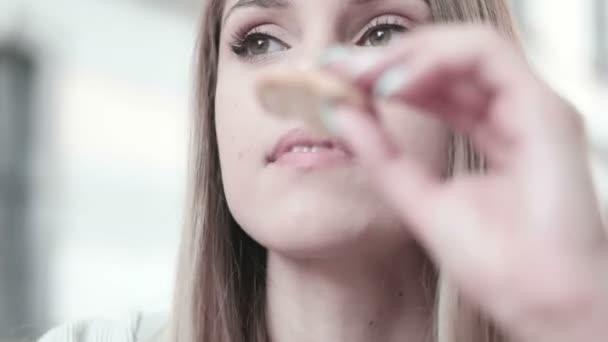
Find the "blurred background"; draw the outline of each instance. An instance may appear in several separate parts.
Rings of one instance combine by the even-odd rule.
[[[192,55],[200,0],[0,0],[0,341],[30,338],[61,322],[90,317],[116,318],[132,311],[167,312],[170,300],[175,258],[184,205],[188,124],[191,99]],[[592,141],[591,151],[597,186],[604,200],[608,199],[608,7],[606,0],[515,0],[513,6],[521,27],[522,38],[530,58],[546,79],[561,93],[574,102],[586,117]]]

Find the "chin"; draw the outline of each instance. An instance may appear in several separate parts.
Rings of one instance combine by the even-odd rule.
[[[356,167],[332,168],[318,172],[304,173],[281,167],[270,167],[256,182],[241,180],[236,183],[226,182],[227,198],[230,210],[237,223],[255,240],[270,251],[284,255],[301,258],[329,258],[345,256],[369,248],[385,248],[390,244],[407,240],[406,230],[394,210],[388,207],[374,190],[367,175]]]
[[[287,200],[275,208],[273,215],[268,215],[256,223],[250,222],[244,222],[240,225],[251,237],[270,251],[289,257],[311,259],[319,259],[338,258],[352,255],[358,253],[365,253],[372,249],[386,249],[388,245],[407,241],[406,231],[394,213],[385,206],[370,202],[366,203],[343,203],[339,205],[332,205],[325,199],[303,205],[293,206]]]

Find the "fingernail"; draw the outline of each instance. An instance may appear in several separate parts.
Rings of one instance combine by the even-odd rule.
[[[352,54],[352,51],[346,47],[338,45],[338,46],[333,47],[326,50],[320,55],[318,60],[320,65],[328,65],[345,61],[348,57],[348,56]]]
[[[325,103],[322,107],[320,111],[320,117],[321,121],[324,126],[329,132],[336,135],[339,131],[337,123],[335,119],[335,109],[333,105],[329,103]]]
[[[348,62],[346,66],[348,72],[353,78],[357,78],[364,74],[379,63],[382,58],[382,54],[376,51],[370,51],[362,51],[352,54],[352,58]]]
[[[374,94],[379,97],[386,98],[391,97],[397,91],[405,86],[407,80],[408,72],[406,66],[399,66],[389,69],[383,73],[376,83],[374,87]]]
[[[377,51],[369,50],[358,50],[342,46],[337,46],[327,50],[320,55],[319,62],[321,66],[326,66],[336,64],[340,64],[344,67],[342,68],[350,77],[357,78],[362,75],[376,65],[382,58],[382,54]]]

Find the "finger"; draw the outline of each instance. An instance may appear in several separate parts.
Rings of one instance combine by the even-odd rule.
[[[365,57],[349,59],[341,63],[334,63],[333,70],[349,70],[360,69],[363,64],[368,66],[365,72],[358,72],[352,80],[362,88],[388,98],[418,107],[429,114],[438,116],[458,130],[470,135],[476,144],[488,158],[489,165],[502,164],[516,141],[521,141],[535,133],[527,116],[530,106],[524,103],[525,85],[532,84],[527,67],[511,46],[487,29],[457,26],[424,29],[399,42],[398,46],[383,52],[384,56],[378,58],[378,53],[369,54]],[[368,62],[364,63],[357,62],[367,58]],[[368,61],[375,58],[373,63]]]
[[[377,96],[386,98],[393,101],[398,101],[425,111],[431,115],[438,116],[452,127],[469,134],[486,113],[489,95],[468,79],[466,74],[458,74],[443,70],[438,66],[437,57],[427,56],[426,58],[413,61],[409,66],[399,65],[387,70],[377,81],[375,87],[375,92]]]
[[[460,265],[478,265],[482,267],[482,262],[488,255],[486,249],[491,246],[481,226],[478,215],[466,205],[470,202],[466,195],[456,190],[457,196],[465,195],[461,198],[453,198],[454,191],[446,191],[441,181],[416,162],[401,154],[394,146],[373,115],[345,106],[337,106],[333,113],[333,127],[346,142],[351,146],[359,161],[370,173],[380,192],[391,206],[400,214],[412,234],[431,254],[439,264],[462,273],[467,270],[459,270]]]
[[[418,29],[396,42],[390,47],[374,49],[346,49],[342,47],[328,51],[322,61],[327,68],[342,74],[354,81],[364,88],[372,89],[377,80],[389,69],[401,64],[407,65],[418,59],[423,59],[429,56],[440,55],[442,63],[446,66],[445,71],[479,71],[475,76],[480,85],[490,90],[508,87],[520,77],[527,66],[526,61],[513,45],[501,37],[490,27],[479,25],[452,25],[435,25]],[[518,69],[508,68],[515,63],[522,67]]]
[[[434,193],[439,189],[440,179],[427,169],[423,165],[403,154],[391,140],[378,121],[377,117],[353,107],[345,105],[339,105],[334,108],[331,121],[335,131],[344,139],[353,150],[359,163],[366,168],[381,191],[388,196],[388,200],[393,204],[408,212],[405,216],[414,216],[415,209],[420,203],[430,200]]]

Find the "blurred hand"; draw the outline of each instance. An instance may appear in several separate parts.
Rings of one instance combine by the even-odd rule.
[[[583,123],[577,111],[534,75],[519,50],[488,28],[475,26],[437,26],[410,34],[362,71],[356,57],[332,60],[327,69],[349,78],[352,83],[369,93],[414,107],[441,119],[458,131],[468,135],[487,160],[488,172],[454,177],[447,181],[438,179],[430,172],[399,151],[376,115],[343,105],[336,107],[332,118],[340,135],[349,142],[387,200],[398,210],[408,227],[445,274],[472,300],[477,303],[511,335],[527,342],[587,342],[608,341],[608,245],[591,181]]]

